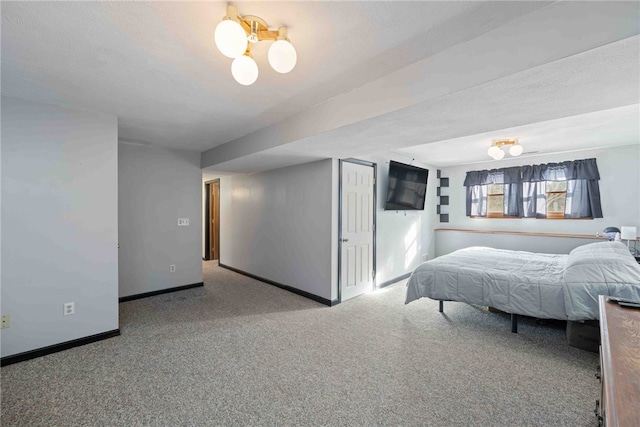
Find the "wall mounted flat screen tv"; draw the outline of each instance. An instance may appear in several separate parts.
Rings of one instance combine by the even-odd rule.
[[[428,173],[428,169],[422,168],[393,161],[390,161],[389,170],[387,194],[385,206],[385,210],[424,210]]]

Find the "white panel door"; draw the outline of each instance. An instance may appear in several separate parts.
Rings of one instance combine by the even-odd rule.
[[[341,258],[341,297],[343,301],[374,289],[373,248],[374,229],[373,225],[374,201],[374,167],[347,162],[342,162],[342,224],[341,243],[342,247]]]

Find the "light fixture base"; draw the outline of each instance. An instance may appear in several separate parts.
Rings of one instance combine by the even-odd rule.
[[[240,20],[247,22],[257,22],[261,28],[258,29],[262,30],[266,30],[268,29],[268,25],[265,20],[257,16],[253,15],[246,15],[241,17],[240,16]]]

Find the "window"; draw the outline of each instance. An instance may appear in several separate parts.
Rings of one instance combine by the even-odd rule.
[[[504,207],[504,184],[491,184],[487,186],[487,217],[503,217],[505,208]]]
[[[545,194],[546,196],[546,217],[552,219],[565,218],[565,213],[567,190],[567,181],[547,181]]]
[[[466,216],[496,218],[510,217],[562,219],[583,218],[602,218],[599,188],[599,174],[595,159],[587,159],[567,162],[468,172],[464,185],[467,190]]]

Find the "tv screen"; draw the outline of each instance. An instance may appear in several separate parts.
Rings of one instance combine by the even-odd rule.
[[[424,210],[426,190],[428,175],[428,170],[426,169],[393,161],[390,160],[387,196],[385,206],[385,210]]]

